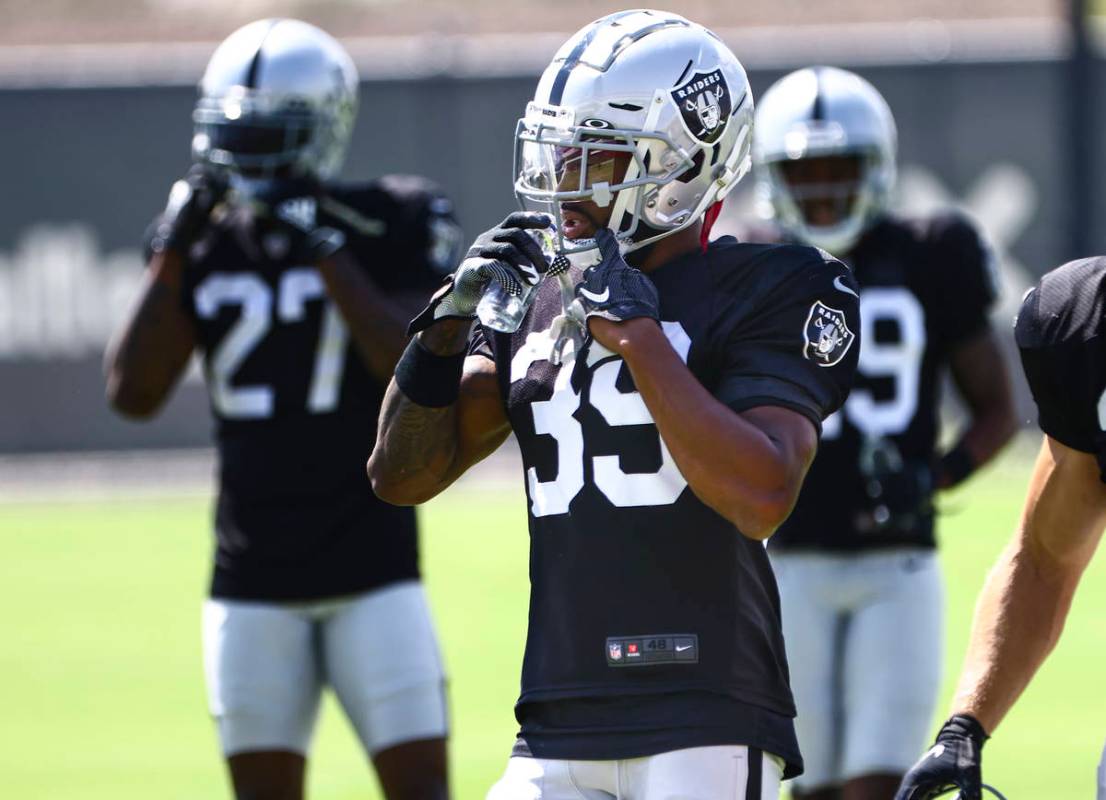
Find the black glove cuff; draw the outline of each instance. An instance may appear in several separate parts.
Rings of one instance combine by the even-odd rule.
[[[976,744],[977,748],[981,749],[985,741],[990,738],[979,721],[971,715],[963,714],[955,714],[946,721],[937,737],[937,741],[941,741],[942,736],[946,733],[969,738]]]
[[[974,472],[978,466],[973,456],[962,442],[941,457],[938,463],[938,478],[946,481],[945,485],[949,487],[955,486],[962,482]]]
[[[408,324],[406,335],[411,338],[417,333],[428,328],[438,320],[436,314],[438,307],[452,290],[455,275],[446,276],[441,286],[436,290],[427,306]],[[461,318],[459,317],[441,317],[444,318]]]
[[[454,355],[442,356],[430,352],[419,343],[417,338],[412,338],[396,366],[395,373],[396,384],[406,397],[418,405],[433,408],[447,407],[454,404],[458,399],[463,366],[467,353],[463,351]]]
[[[630,319],[646,317],[659,323],[657,307],[648,303],[640,301],[628,301],[630,302],[620,303],[613,305],[610,311],[621,320],[625,321]]]

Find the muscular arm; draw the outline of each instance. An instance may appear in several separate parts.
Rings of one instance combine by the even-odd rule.
[[[763,406],[737,414],[711,395],[691,373],[654,322],[641,318],[618,324],[594,317],[589,323],[597,339],[622,356],[629,367],[637,387],[678,467],[697,497],[736,526],[745,535],[756,540],[766,540],[790,513],[816,449],[817,435],[813,424],[799,413],[779,407]]]
[[[971,414],[971,423],[959,441],[969,452],[974,463],[979,466],[991,459],[1007,442],[1017,429],[1009,378],[1004,358],[993,331],[989,327],[985,332],[959,345],[951,354],[952,377]],[[946,476],[938,476],[938,488],[946,488],[949,484]]]
[[[371,374],[382,382],[388,380],[407,342],[405,332],[410,309],[401,308],[397,302],[385,296],[347,250],[342,249],[329,258],[323,259],[317,265],[329,297],[335,302],[348,326],[361,359]]]
[[[978,600],[969,645],[954,702],[954,713],[972,714],[991,734],[1015,702],[1058,641],[1078,583],[1097,546],[1106,523],[1106,486],[1101,482],[1095,457],[1069,448],[1046,436],[1032,475],[1019,530],[990,573]]]
[[[500,397],[494,363],[482,356],[472,356],[466,359],[457,403],[444,408],[429,408],[413,403],[399,389],[394,379],[389,384],[381,411],[376,444],[366,467],[376,495],[389,502],[398,505],[414,505],[427,501],[445,489],[470,467],[495,450],[508,435],[510,428]],[[471,323],[447,319],[418,334],[420,343],[432,352],[443,356],[460,352],[466,349]]]
[[[123,327],[109,346],[105,359],[108,403],[121,415],[137,419],[148,418],[158,411],[187,365],[195,343],[193,325],[183,310],[180,297],[185,260],[172,249],[152,256],[145,274],[137,303]]]

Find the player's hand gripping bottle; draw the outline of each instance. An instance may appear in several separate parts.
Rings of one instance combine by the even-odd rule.
[[[507,284],[493,277],[489,282],[477,306],[476,313],[481,323],[491,329],[506,333],[513,333],[518,329],[529,307],[536,289],[555,257],[555,229],[552,225],[544,229],[529,229],[525,231],[539,244],[546,261],[545,269],[535,282],[529,283],[512,280]]]

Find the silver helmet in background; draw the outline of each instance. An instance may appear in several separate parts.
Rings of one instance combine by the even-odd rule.
[[[515,148],[515,193],[525,208],[551,213],[557,223],[559,251],[576,252],[595,246],[592,239],[572,241],[565,237],[561,205],[588,200],[603,208],[613,205],[608,227],[615,231],[627,253],[690,226],[727,193],[749,169],[753,99],[745,71],[730,49],[710,31],[674,13],[636,9],[608,15],[577,32],[562,46],[541,77],[536,92],[517,128]],[[601,166],[621,158],[619,169]]]
[[[333,37],[312,25],[293,19],[267,19],[250,23],[230,35],[214,52],[200,84],[200,97],[194,111],[193,159],[248,177],[264,179],[280,176],[332,178],[342,164],[352,132],[358,101],[358,73],[349,55]]]
[[[896,177],[897,132],[893,117],[885,100],[871,84],[853,72],[831,67],[811,67],[790,73],[770,87],[761,98],[755,118],[754,155],[758,193],[782,228],[794,238],[841,256],[849,252],[866,229],[887,208]],[[857,159],[856,179],[829,183],[789,184],[786,172],[794,162],[825,157],[848,157]],[[836,220],[829,224],[812,222],[803,209],[805,202],[833,202],[839,210]]]

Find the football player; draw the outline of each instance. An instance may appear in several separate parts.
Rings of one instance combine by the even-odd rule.
[[[977,602],[968,649],[953,702],[953,714],[940,730],[934,747],[919,760],[905,778],[895,800],[922,800],[958,787],[966,800],[979,800],[981,747],[1018,699],[1059,638],[1078,583],[1096,549],[1106,523],[1106,324],[1103,303],[1106,293],[1106,256],[1070,262],[1045,275],[1024,299],[1014,329],[1024,371],[1038,408],[1044,439],[1029,484],[1024,510],[1017,532],[989,574]],[[1106,798],[1106,755],[1098,773],[1098,798]]]
[[[792,657],[792,684],[798,710],[797,732],[807,768],[792,790],[805,800],[887,800],[926,738],[940,685],[943,592],[935,550],[933,494],[962,483],[1009,439],[1016,425],[1003,358],[988,316],[996,291],[991,253],[972,224],[954,212],[914,220],[892,216],[886,209],[896,170],[896,129],[887,103],[869,83],[853,73],[825,66],[794,71],[768,89],[757,109],[754,148],[759,193],[772,216],[774,228],[753,235],[814,245],[844,259],[860,284],[861,342],[856,382],[843,409],[825,422],[821,446],[793,512],[771,541],[770,552],[780,585],[785,637]],[[937,451],[940,376],[948,370],[969,412],[958,440],[943,454]]]
[[[581,798],[776,797],[781,778],[801,771],[775,583],[762,543],[788,514],[815,449],[822,419],[840,405],[852,380],[858,347],[857,287],[847,267],[811,247],[708,242],[720,202],[749,167],[752,97],[743,67],[715,34],[666,11],[616,12],[585,27],[564,44],[544,73],[517,131],[515,189],[530,211],[516,213],[482,236],[412,328],[419,332],[405,352],[388,389],[369,470],[379,496],[400,504],[422,503],[438,493],[514,431],[524,462],[531,542],[529,627],[516,714],[521,728],[505,773],[488,796],[496,800]],[[567,268],[575,298],[562,280],[541,279],[522,325],[513,335],[473,326],[474,309],[491,276],[512,287]],[[549,264],[531,234],[553,237],[560,255]]]
[[[349,55],[327,33],[297,20],[277,19],[254,22],[231,35],[215,52],[204,75],[194,111],[193,170],[173,186],[165,212],[153,224],[148,268],[140,299],[107,357],[108,395],[114,409],[131,418],[155,415],[197,348],[202,356],[219,451],[219,492],[215,518],[217,542],[210,598],[203,610],[204,661],[210,704],[238,798],[302,798],[305,762],[323,685],[331,686],[371,759],[388,798],[444,798],[447,794],[444,676],[417,565],[415,516],[376,498],[364,474],[384,387],[405,344],[405,293],[421,297],[456,265],[457,230],[447,199],[419,177],[391,177],[360,186],[333,183],[351,135],[358,99],[358,76]]]

